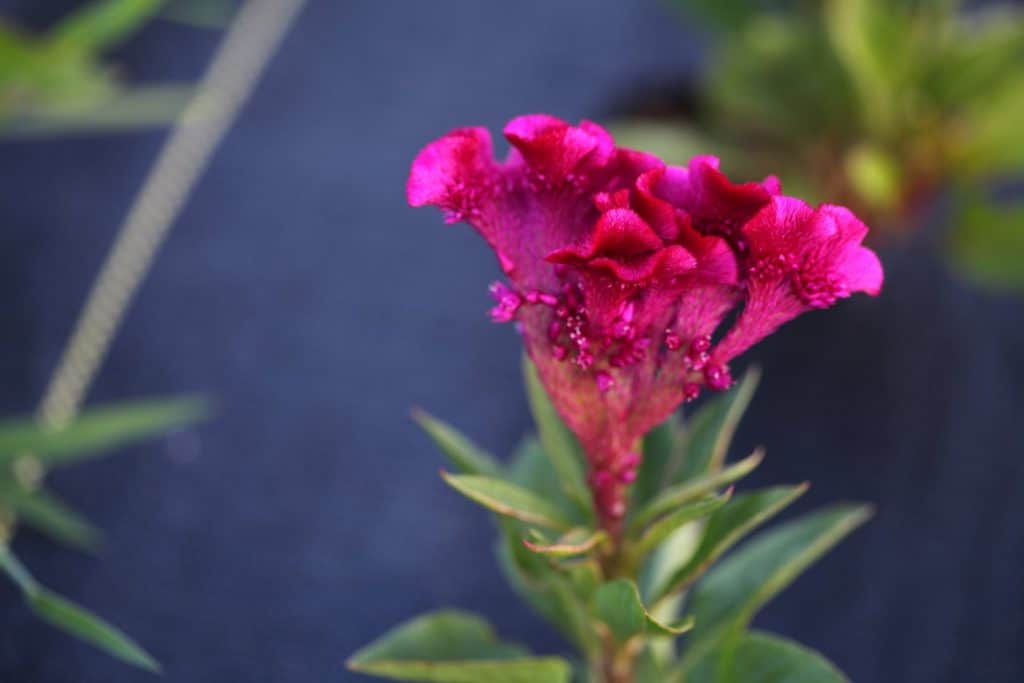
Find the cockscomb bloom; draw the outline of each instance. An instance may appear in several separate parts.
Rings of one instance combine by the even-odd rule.
[[[492,284],[492,320],[517,323],[529,355],[558,412],[580,440],[589,460],[589,480],[602,525],[616,535],[626,508],[628,487],[638,473],[640,437],[705,388],[722,391],[732,383],[728,362],[787,321],[808,310],[827,307],[855,292],[879,293],[884,275],[875,253],[860,245],[868,229],[847,209],[826,204],[816,209],[782,194],[776,178],[735,185],[720,172],[715,157],[696,157],[685,167],[667,166],[651,154],[620,148],[603,128],[586,120],[574,126],[546,114],[514,118],[503,131],[511,147],[504,162],[494,159],[490,134],[483,128],[460,128],[426,146],[414,160],[407,186],[409,204],[440,206],[450,223],[466,221],[492,246],[508,281]],[[720,329],[727,314],[739,309],[729,330]]]

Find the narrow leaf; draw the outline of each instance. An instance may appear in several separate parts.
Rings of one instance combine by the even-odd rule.
[[[784,486],[769,488],[737,496],[734,500],[711,515],[699,546],[691,559],[675,573],[658,595],[659,600],[672,594],[687,589],[715,561],[747,534],[789,505],[807,490],[807,483],[796,486]]]
[[[527,523],[534,524],[558,530],[568,530],[573,524],[564,518],[556,507],[529,491],[507,481],[476,475],[455,475],[442,471],[442,478],[450,485],[465,496],[498,514],[514,518]]]
[[[26,490],[17,483],[9,480],[0,480],[0,502],[9,506],[18,516],[22,522],[57,541],[85,551],[95,550],[99,543],[101,534],[98,529],[61,501],[41,490],[31,491]]]
[[[64,598],[43,588],[39,589],[28,597],[29,606],[43,620],[86,641],[116,658],[140,668],[158,674],[161,668],[158,662],[122,631]]]
[[[656,496],[666,481],[665,470],[682,446],[682,428],[676,415],[674,415],[667,420],[647,433],[643,440],[643,457],[631,495],[631,508],[640,509]],[[635,147],[639,149],[648,149],[643,147]]]
[[[159,673],[161,669],[159,663],[123,632],[75,604],[39,585],[27,570],[6,546],[0,546],[0,568],[18,586],[31,610],[41,619],[91,644],[117,659],[151,672]]]
[[[585,478],[585,466],[582,451],[575,437],[562,421],[551,402],[538,376],[536,369],[530,360],[524,356],[523,369],[529,403],[537,428],[542,448],[551,461],[568,496],[587,516],[589,520],[593,518],[592,502]]]
[[[746,627],[759,609],[792,583],[800,574],[871,516],[871,510],[869,506],[839,505],[788,522],[753,539],[711,570],[692,592],[691,611],[697,622],[697,627],[690,638],[684,662],[692,664],[704,652],[717,646],[727,634]]]
[[[746,458],[731,465],[717,473],[678,484],[665,490],[635,515],[630,525],[631,530],[637,531],[660,515],[741,479],[754,470],[763,461],[764,451],[759,448]]]
[[[726,393],[705,404],[687,426],[685,457],[670,473],[671,481],[680,482],[717,471],[723,463],[736,428],[753,395],[760,378],[760,370],[752,367],[746,373],[741,381]]]
[[[422,410],[415,409],[412,414],[414,419],[430,436],[455,468],[464,474],[483,475],[500,479],[503,475],[500,463],[490,454],[478,447],[471,441],[449,425],[434,418]]]
[[[63,428],[52,428],[28,419],[8,420],[0,421],[0,464],[9,463],[21,454],[30,453],[48,467],[76,462],[88,457],[195,422],[209,413],[207,403],[195,398],[174,398],[170,399],[139,401],[90,409]]]
[[[89,4],[59,22],[51,32],[51,40],[78,49],[91,52],[100,51],[127,38],[130,34],[138,29],[161,8],[165,0],[92,0]]]
[[[682,506],[666,515],[650,526],[630,550],[630,554],[633,559],[633,566],[639,565],[643,560],[672,534],[684,525],[705,517],[718,509],[728,501],[731,496],[731,489],[719,496],[711,496]]]
[[[413,619],[397,627],[351,657],[346,664],[352,671],[399,680],[450,683],[569,683],[570,665],[558,657],[527,657],[521,647],[500,642],[487,622],[467,613],[455,611],[439,611]]]

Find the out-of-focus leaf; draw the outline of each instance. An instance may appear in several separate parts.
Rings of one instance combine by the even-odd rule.
[[[641,150],[655,154],[669,165],[686,165],[691,158],[701,155],[732,156],[729,152],[724,152],[722,143],[710,140],[695,128],[682,120],[671,121],[657,120],[632,119],[613,122],[609,127],[618,145],[623,147]]]
[[[434,418],[425,412],[417,409],[413,411],[413,418],[428,434],[452,464],[460,473],[482,475],[494,478],[503,478],[501,465],[492,455],[478,447],[470,440],[448,424]]]
[[[872,511],[868,506],[839,505],[801,517],[770,530],[751,540],[710,571],[694,590],[690,603],[690,612],[698,625],[689,638],[683,662],[684,669],[692,665],[726,638],[745,629],[758,610],[787,587],[804,571],[870,517]]]
[[[529,524],[534,524],[552,529],[566,531],[572,527],[571,522],[563,517],[557,508],[528,490],[506,481],[475,475],[454,475],[442,471],[442,477],[448,484],[468,498],[498,514],[516,519]]]
[[[756,631],[742,636],[722,658],[709,656],[685,679],[687,683],[849,683],[848,679],[832,664],[820,654],[794,642],[771,634]]]
[[[705,96],[710,108],[706,122],[714,134],[734,141],[747,160],[762,140],[781,140],[786,144],[790,158],[799,165],[808,161],[803,154],[809,130],[819,135],[837,135],[854,128],[858,121],[856,93],[818,20],[799,16],[780,17],[762,13],[747,26],[722,44],[711,74],[706,80]],[[772,154],[771,172],[778,174],[788,158],[782,155]]]
[[[1009,78],[998,88],[991,89],[982,96],[972,98],[963,108],[961,123],[966,129],[966,134],[957,150],[956,167],[961,174],[969,179],[994,175],[1007,172],[1024,173],[1024,126],[1020,126],[1024,118],[1024,61],[1022,61],[1014,78]]]
[[[0,464],[9,463],[22,454],[31,454],[47,466],[56,466],[77,462],[88,457],[195,422],[210,413],[205,401],[193,397],[143,400],[88,409],[64,428],[51,428],[29,419],[0,420]]]
[[[873,208],[886,210],[894,208],[898,203],[903,187],[900,166],[883,147],[862,142],[848,151],[844,163],[847,177],[860,199]]]
[[[691,618],[672,625],[662,624],[649,614],[642,602],[636,584],[628,579],[617,579],[599,586],[592,599],[594,615],[601,622],[606,625],[617,642],[624,642],[636,636],[645,634],[653,636],[673,637],[681,634],[693,627]]]
[[[397,627],[351,657],[346,664],[350,669],[358,672],[397,680],[447,683],[569,683],[570,667],[566,661],[553,657],[528,657],[521,647],[500,642],[489,624],[479,617],[460,611],[438,611],[411,620]]]
[[[124,91],[89,106],[66,109],[51,107],[40,107],[27,111],[0,123],[0,138],[28,139],[33,138],[78,135],[102,133],[167,125],[177,120],[189,103],[194,93],[194,88],[186,85],[160,85],[140,87]]]
[[[736,496],[732,501],[711,515],[698,548],[686,564],[674,573],[657,595],[657,601],[677,592],[684,590],[699,578],[707,568],[746,535],[789,505],[808,489],[807,483],[796,486],[782,486],[769,488]]]
[[[906,73],[915,67],[908,37],[915,14],[901,10],[899,4],[888,0],[826,0],[824,16],[827,32],[835,51],[856,87],[862,105],[861,109],[864,120],[871,131],[882,135],[891,135],[896,124],[896,108],[900,103],[901,92],[899,86]]]
[[[1024,289],[1024,204],[1001,206],[986,203],[978,198],[967,198],[957,212],[947,248],[950,257],[956,268],[978,282],[998,288]]]
[[[587,517],[588,521],[593,520],[593,507],[585,476],[585,465],[581,447],[573,434],[564,424],[551,402],[532,362],[524,355],[523,370],[529,403],[537,428],[543,451],[550,459],[568,496]]]
[[[165,0],[92,0],[90,3],[61,20],[52,30],[49,35],[51,41],[64,47],[82,51],[98,52],[124,40],[160,10]]]
[[[0,568],[20,589],[30,609],[41,619],[91,644],[117,659],[145,670],[157,673],[161,670],[158,662],[122,631],[64,598],[39,585],[27,570],[6,546],[0,546]]]
[[[41,588],[28,598],[29,604],[35,614],[45,621],[86,641],[116,658],[142,669],[156,673],[160,672],[161,668],[158,662],[122,631],[57,594]]]
[[[717,472],[723,463],[736,428],[753,395],[760,378],[760,370],[751,367],[737,385],[724,394],[716,397],[704,405],[687,424],[685,456],[682,462],[672,463],[668,469],[668,480],[675,483]]]
[[[0,479],[0,505],[9,506],[17,515],[20,521],[61,543],[86,551],[92,551],[98,546],[101,534],[96,528],[61,501],[41,490],[31,491],[26,490],[15,481],[7,479]]]

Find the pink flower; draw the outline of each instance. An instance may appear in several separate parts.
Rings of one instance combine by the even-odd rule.
[[[727,362],[786,321],[811,308],[823,308],[856,291],[878,294],[883,275],[875,254],[859,245],[867,229],[847,210],[827,205],[816,210],[780,194],[779,182],[771,177],[759,183],[733,184],[719,171],[717,158],[697,157],[686,168],[668,167],[651,155],[617,147],[605,129],[585,120],[576,127],[544,114],[513,119],[504,130],[512,149],[503,163],[494,159],[489,133],[483,128],[458,129],[427,146],[414,161],[406,190],[411,206],[439,205],[450,222],[467,221],[491,244],[510,283],[492,285],[494,321],[517,321],[527,350],[558,411],[583,444],[590,463],[595,502],[605,526],[614,532],[625,510],[627,490],[639,464],[638,440],[685,401],[696,397],[702,386],[723,390],[731,383]],[[742,305],[736,324],[724,333],[719,329],[726,314]]]

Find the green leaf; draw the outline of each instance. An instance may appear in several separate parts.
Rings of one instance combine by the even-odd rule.
[[[122,631],[57,594],[41,588],[28,597],[30,607],[41,619],[86,641],[116,658],[139,668],[156,673],[160,672],[161,668],[158,662]]]
[[[471,441],[449,425],[434,418],[422,410],[414,409],[413,418],[430,436],[455,468],[464,474],[483,475],[494,478],[503,478],[501,464],[490,454],[478,447]]]
[[[100,51],[126,39],[129,35],[137,30],[161,8],[165,0],[94,0],[89,4],[61,20],[50,33],[50,38],[53,42],[79,50],[91,52]]]
[[[692,628],[693,622],[691,618],[674,625],[666,625],[653,618],[644,607],[636,584],[628,579],[617,579],[599,586],[592,599],[595,618],[605,624],[616,641],[623,643],[636,636],[646,634],[656,636],[674,637],[683,633]]]
[[[676,463],[669,469],[670,481],[677,482],[684,481],[718,471],[723,463],[736,428],[753,395],[760,378],[760,369],[751,367],[735,387],[705,404],[694,416],[687,426],[685,457],[681,463]]]
[[[554,626],[568,641],[584,652],[596,655],[599,645],[590,622],[590,616],[586,605],[567,577],[558,573],[544,558],[529,551],[519,541],[518,530],[506,530],[497,549],[498,564],[506,579],[519,596],[529,604],[537,614]]]
[[[28,491],[14,481],[0,479],[0,504],[9,506],[18,516],[22,522],[60,542],[85,551],[95,550],[99,543],[100,533],[96,528],[61,501],[41,490]]]
[[[731,496],[731,490],[720,496],[711,496],[679,507],[652,524],[629,550],[632,566],[637,566],[653,551],[682,526],[707,516],[725,504]]]
[[[31,610],[41,619],[91,644],[117,659],[151,672],[160,673],[159,663],[123,632],[61,596],[39,585],[5,545],[0,550],[0,567],[21,590]]]
[[[630,528],[634,532],[638,531],[657,517],[719,489],[744,477],[755,469],[764,459],[764,450],[759,448],[746,458],[731,465],[716,473],[681,483],[666,489],[645,507],[639,510],[631,521]]]
[[[561,485],[550,459],[546,455],[535,437],[527,437],[515,450],[508,468],[508,478],[514,483],[529,490],[558,508],[563,516],[585,526],[590,523],[577,504],[570,500]]]
[[[666,467],[682,446],[682,428],[677,417],[674,415],[667,420],[647,433],[643,440],[643,456],[636,481],[633,486],[629,505],[635,509],[641,509],[655,496],[664,484]]]
[[[871,516],[871,508],[867,506],[839,505],[804,516],[779,526],[750,541],[710,571],[694,590],[690,604],[697,626],[689,639],[684,664],[690,664],[707,651],[718,646],[723,638],[746,627],[760,608],[786,588],[805,570]]]
[[[513,518],[529,524],[534,524],[557,530],[567,530],[572,527],[572,523],[563,517],[556,507],[528,490],[506,481],[477,475],[455,475],[442,471],[442,478],[451,486],[470,499],[498,514]]]
[[[208,414],[207,403],[195,398],[175,398],[139,401],[90,409],[66,426],[57,430],[28,419],[0,421],[0,464],[12,461],[22,454],[32,454],[46,466],[55,466],[77,462],[85,458],[192,423]]]
[[[602,530],[595,530],[576,527],[552,542],[546,541],[534,542],[524,538],[523,545],[535,553],[557,557],[568,557],[588,553],[608,541],[608,534]]]
[[[585,460],[580,446],[574,435],[564,424],[551,402],[532,362],[524,355],[523,370],[529,403],[537,428],[540,441],[543,449],[558,474],[559,480],[567,495],[591,521],[594,516],[590,494],[585,477]]]
[[[353,671],[397,680],[453,683],[569,683],[570,665],[558,657],[527,657],[522,648],[500,642],[487,622],[473,615],[457,611],[438,611],[408,621],[389,632],[351,657],[346,664]]]
[[[805,483],[797,486],[778,486],[740,495],[710,516],[704,534],[696,551],[687,563],[677,570],[658,594],[658,601],[690,586],[715,561],[747,534],[789,505],[807,490],[809,486]]]
[[[685,679],[687,683],[849,683],[847,678],[831,663],[820,654],[794,642],[771,634],[756,631],[744,635],[729,652],[725,661],[709,656]]]

